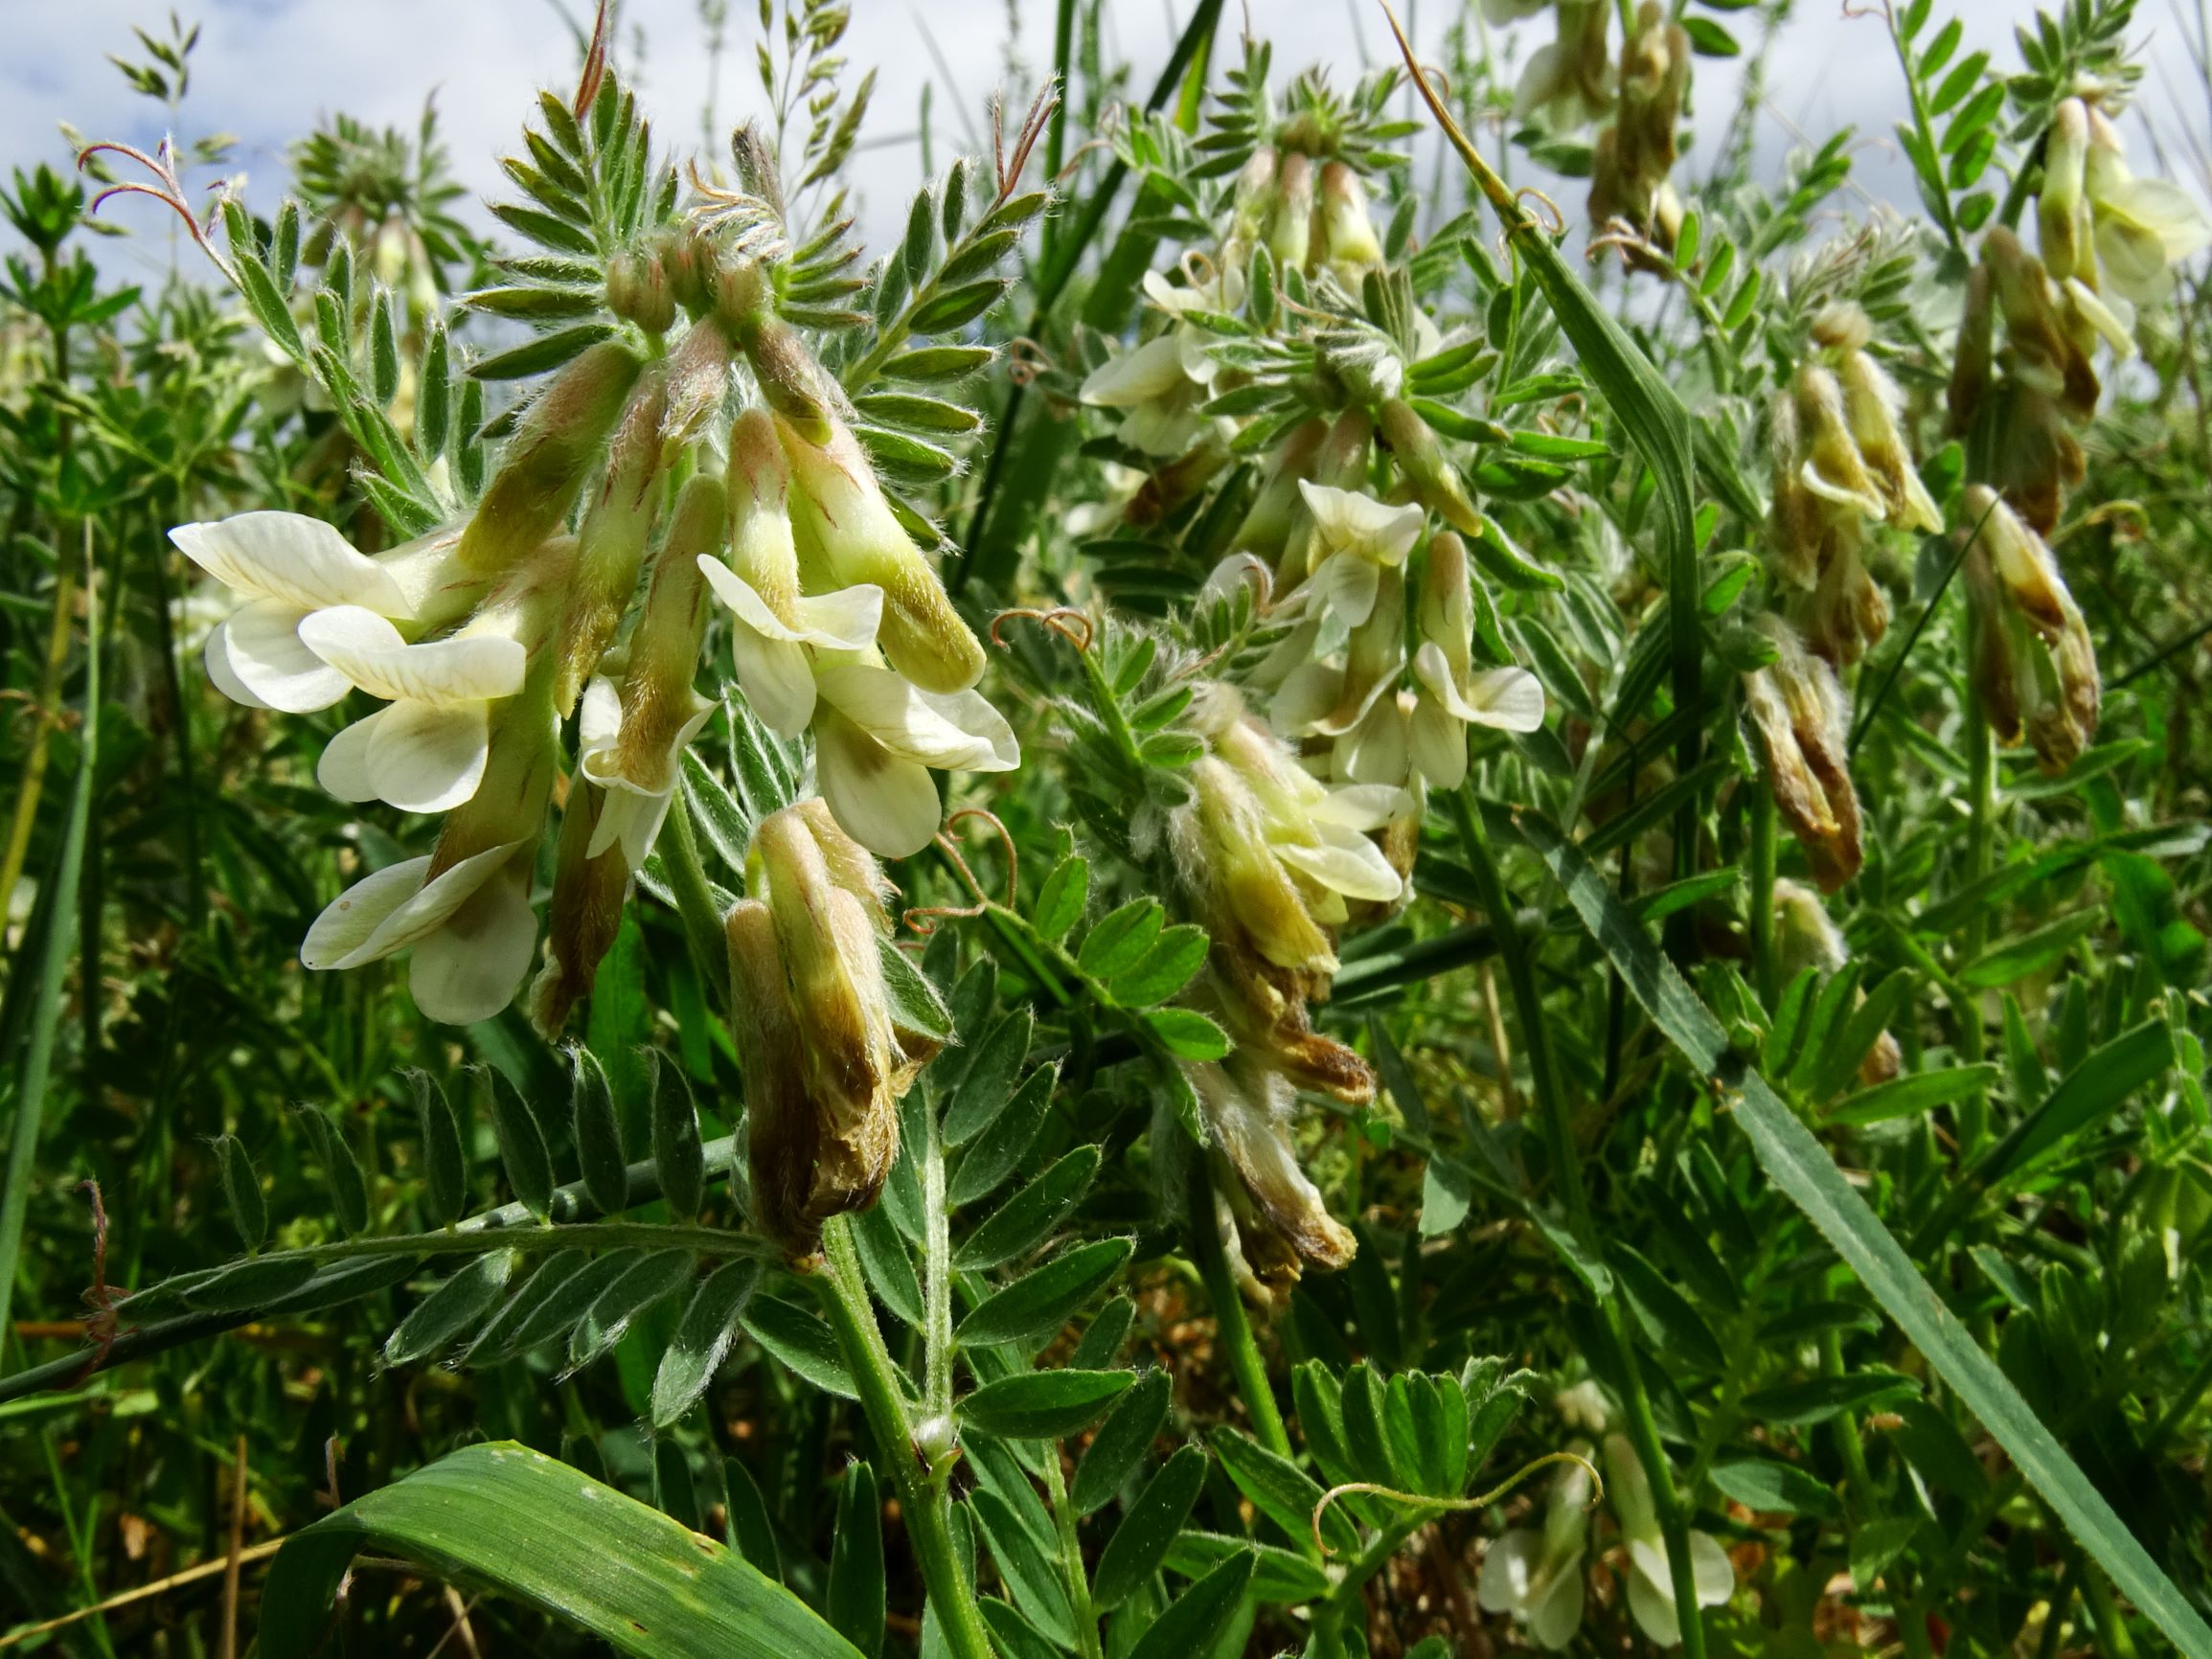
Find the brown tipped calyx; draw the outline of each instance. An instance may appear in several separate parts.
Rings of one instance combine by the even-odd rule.
[[[1288,1079],[1241,1055],[1221,1063],[1188,1068],[1213,1143],[1232,1178],[1217,1184],[1228,1201],[1244,1261],[1262,1285],[1273,1290],[1295,1281],[1305,1266],[1333,1272],[1350,1263],[1357,1249],[1351,1231],[1330,1215],[1319,1191],[1300,1165],[1290,1139],[1294,1092]]]
[[[1973,628],[1973,672],[1985,714],[2001,743],[2018,744],[2025,736],[2043,770],[2054,775],[2068,769],[2092,741],[2101,715],[2101,678],[2089,631],[2046,542],[1985,485],[1969,489],[1964,503],[1969,521],[1978,527],[1964,560]]]

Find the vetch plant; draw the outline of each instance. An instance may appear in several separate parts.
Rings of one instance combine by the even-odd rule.
[[[835,0],[700,7],[710,57],[744,34],[758,80],[753,118],[672,145],[632,89],[634,36],[602,8],[572,87],[536,99],[481,240],[458,217],[434,125],[382,135],[340,118],[294,150],[297,201],[250,197],[214,140],[85,149],[94,200],[52,170],[17,175],[0,319],[0,641],[27,692],[0,744],[12,776],[0,1300],[21,1296],[0,1404],[21,1641],[231,1648],[1043,1659],[1543,1651],[2212,1652],[2203,1605],[2206,772],[2196,707],[2207,592],[2201,179],[2132,104],[2146,22],[2126,0],[2055,2],[2002,42],[1979,9],[1895,0],[1848,23],[1898,58],[1913,203],[1857,194],[1853,132],[1813,134],[1770,170],[1758,125],[1790,93],[1787,6],[1506,0],[1434,18],[1362,73],[1295,68],[1197,0],[1149,88],[1116,59],[1119,13],[1073,0],[1054,15],[1051,76],[972,117],[934,89],[913,123],[924,182],[874,250],[855,240],[853,157],[882,140],[866,34]],[[174,275],[119,290],[72,239],[118,193],[176,213]],[[125,71],[179,125],[197,35],[181,22]],[[1732,115],[1709,58],[1745,65]]]

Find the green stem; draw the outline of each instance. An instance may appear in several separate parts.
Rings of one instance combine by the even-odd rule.
[[[923,1411],[926,1419],[949,1421],[952,1405],[953,1334],[948,1212],[946,1194],[946,1170],[934,1101],[930,1109],[919,1114],[926,1126],[921,1152],[921,1173],[925,1214],[924,1279],[924,1365]]]
[[[1495,929],[1541,1118],[1554,1178],[1567,1209],[1570,1231],[1588,1259],[1598,1260],[1602,1252],[1535,976],[1532,955],[1485,834],[1470,783],[1447,797],[1477,894]],[[1617,1295],[1601,1300],[1602,1326],[1609,1350],[1608,1368],[1625,1403],[1629,1437],[1652,1487],[1654,1508],[1664,1536],[1686,1659],[1704,1659],[1705,1641],[1690,1553],[1686,1505],[1673,1478]]]
[[[1858,1422],[1847,1409],[1834,1419],[1834,1430],[1837,1448],[1844,1466],[1850,1489],[1846,1502],[1847,1511],[1855,1514],[1870,1512],[1876,1496]],[[1845,1374],[1839,1333],[1832,1329],[1822,1334],[1820,1345],[1823,1376],[1839,1378]]]
[[[2080,1591],[2087,1609],[2099,1636],[2098,1650],[2113,1659],[2136,1659],[2137,1650],[2126,1622],[2116,1603],[2105,1575],[2094,1566],[2077,1556],[2075,1561]]]
[[[1969,766],[1970,815],[1964,884],[1971,890],[1989,874],[1995,803],[1993,737],[1970,667],[1964,736]],[[1978,1089],[1960,1102],[1958,1113],[1961,1157],[1969,1160],[1979,1151],[1989,1133],[1987,1099]],[[1957,1007],[1961,1058],[1970,1065],[1983,1061],[1985,1037],[1979,998],[1970,990]],[[1964,953],[1967,962],[1978,960],[1987,945],[1988,907],[1977,905],[1971,911],[1966,923]]]
[[[1220,1343],[1226,1351],[1242,1395],[1263,1445],[1285,1459],[1292,1457],[1291,1445],[1243,1302],[1230,1271],[1215,1223],[1215,1197],[1211,1173],[1203,1150],[1193,1150],[1188,1189],[1190,1243],[1217,1318]],[[1307,1555],[1314,1555],[1314,1547],[1310,1539],[1302,1540]]]
[[[1098,1632],[1098,1615],[1092,1602],[1077,1528],[1077,1516],[1069,1501],[1057,1443],[1046,1444],[1044,1461],[1047,1493],[1053,1513],[1079,1647],[1080,1659],[1104,1659]]]
[[[1750,844],[1751,876],[1750,918],[1754,987],[1762,1006],[1771,1013],[1778,1000],[1779,973],[1775,956],[1773,900],[1777,861],[1776,809],[1771,787],[1754,784],[1750,807]]]
[[[957,1659],[993,1659],[990,1640],[981,1619],[977,1600],[961,1568],[951,1536],[949,1498],[943,1475],[931,1477],[917,1457],[911,1417],[867,1291],[847,1216],[839,1216],[825,1225],[823,1240],[829,1269],[816,1280],[846,1364],[859,1391],[861,1406],[898,1490],[902,1515],[931,1606],[935,1607],[947,1648]]]

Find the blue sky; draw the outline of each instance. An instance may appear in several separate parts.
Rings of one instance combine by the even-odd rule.
[[[233,131],[252,200],[264,208],[283,187],[285,144],[334,109],[379,125],[413,124],[425,95],[435,93],[459,176],[476,193],[497,192],[496,153],[513,140],[534,87],[573,83],[576,50],[559,9],[582,13],[589,0],[204,0],[182,9],[204,25],[183,131]],[[924,84],[933,84],[940,168],[959,139],[955,109],[973,109],[1006,76],[1010,54],[1027,66],[1050,60],[1053,0],[854,0],[848,57],[880,72],[869,148],[859,161],[863,229],[876,246],[894,235],[921,165],[913,134]],[[0,0],[9,49],[0,62],[0,165],[67,158],[57,124],[66,121],[89,135],[149,142],[161,135],[163,111],[130,93],[104,55],[134,51],[130,26],[166,29],[168,0]],[[1800,0],[1778,46],[1770,85],[1781,90],[1759,125],[1762,166],[1777,169],[1796,131],[1817,141],[1848,122],[1862,139],[1856,177],[1868,195],[1894,198],[1910,186],[1886,134],[1904,108],[1901,82],[1880,20],[1847,18],[1838,0]],[[627,0],[623,50],[666,139],[696,147],[710,77],[696,0]],[[1252,30],[1274,37],[1279,70],[1323,60],[1345,80],[1388,46],[1379,14],[1365,0],[1247,0]],[[2143,0],[2139,29],[2153,65],[2146,105],[2172,130],[2185,119],[2201,136],[2206,121],[2176,11],[2199,0]],[[1106,26],[1146,84],[1194,0],[1111,0]],[[751,63],[754,0],[732,0],[718,102],[724,125],[761,105]],[[2030,0],[1953,0],[1937,8],[1966,16],[1968,44],[1986,46],[2001,67],[2017,63],[2010,26],[2035,10]],[[1731,65],[1700,62],[1701,128],[1716,130],[1735,100]],[[1448,0],[1410,0],[1403,9],[1423,48],[1442,37]],[[1507,49],[1523,57],[1551,34],[1548,18],[1516,26]],[[166,258],[165,233],[109,252],[119,263]],[[156,209],[135,201],[111,208],[149,234]]]

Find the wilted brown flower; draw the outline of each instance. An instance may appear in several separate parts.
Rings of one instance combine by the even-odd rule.
[[[813,1249],[826,1218],[874,1204],[897,1154],[898,1102],[934,1048],[915,1034],[896,1029],[884,988],[878,947],[885,885],[874,859],[839,829],[822,802],[811,800],[769,815],[758,827],[748,863],[749,897],[735,905],[726,922],[731,969],[731,1021],[744,1074],[750,1180],[756,1218],[763,1230],[798,1254]]]
[[[1973,622],[1973,670],[1985,713],[2001,743],[2018,744],[2025,735],[2045,772],[2061,773],[2076,761],[2094,736],[2100,716],[2101,679],[2087,627],[2046,542],[1986,486],[1976,484],[1966,492],[1965,509],[1969,524],[1980,526],[1964,564]]]
[[[1857,874],[1862,859],[1859,807],[1847,766],[1848,706],[1834,669],[1809,652],[1786,622],[1768,615],[1757,625],[1778,650],[1777,660],[1744,676],[1745,706],[1760,735],[1776,807],[1805,851],[1821,890],[1834,893]]]

